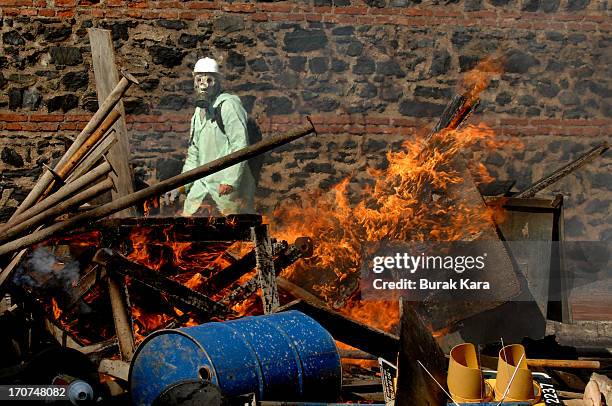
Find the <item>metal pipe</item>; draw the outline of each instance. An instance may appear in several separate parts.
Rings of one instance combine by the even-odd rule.
[[[101,182],[50,208],[14,226],[4,233],[0,238],[0,242],[8,241],[12,238],[21,234],[34,227],[43,223],[47,220],[52,219],[62,214],[69,212],[72,208],[92,199],[113,188],[113,182],[109,177]]]
[[[123,77],[104,101],[85,127],[77,137],[73,143],[60,160],[54,169],[59,172],[68,163],[70,159],[102,123],[132,84],[138,84],[137,79],[127,72],[122,72]],[[46,171],[41,176],[34,187],[15,212],[11,218],[21,213],[36,203],[51,184],[53,180],[53,176],[50,172]]]
[[[42,241],[56,233],[77,227],[88,222],[92,222],[142,202],[152,197],[160,195],[251,158],[315,132],[312,123],[300,127],[288,133],[264,138],[264,140],[203,165],[190,171],[176,176],[131,194],[119,198],[113,201],[59,223],[52,225],[47,228],[10,242],[0,246],[0,255],[2,255],[16,251]]]
[[[105,162],[100,165],[88,173],[72,182],[67,184],[55,193],[40,202],[0,227],[0,239],[4,239],[4,233],[17,224],[24,222],[40,213],[61,202],[66,198],[81,190],[85,187],[89,185],[102,176],[108,174],[112,168],[108,162]]]

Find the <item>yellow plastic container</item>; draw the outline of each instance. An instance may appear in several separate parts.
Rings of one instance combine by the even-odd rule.
[[[523,346],[519,344],[504,346],[499,353],[497,372],[494,391],[497,402],[502,399],[507,391],[504,401],[528,401],[534,403],[540,398],[541,394],[540,387],[533,380],[532,374],[527,365],[525,350]],[[513,375],[514,379],[508,388]]]
[[[484,381],[482,373],[477,357],[474,345],[470,343],[465,343],[456,346],[451,350],[447,380],[449,391],[454,401],[458,403],[478,403],[492,399],[492,387]]]

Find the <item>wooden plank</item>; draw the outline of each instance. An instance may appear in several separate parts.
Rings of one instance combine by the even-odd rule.
[[[84,346],[77,339],[67,332],[58,326],[55,322],[48,318],[43,316],[44,324],[45,328],[51,335],[61,346],[79,350]]]
[[[268,233],[268,226],[264,224],[251,228],[251,232],[252,240],[255,246],[255,253],[258,283],[262,293],[262,298],[264,314],[270,314],[280,306],[276,281],[276,275],[274,267],[274,262],[272,246]]]
[[[93,262],[105,266],[107,270],[112,269],[114,273],[132,277],[133,282],[140,285],[158,292],[163,292],[165,296],[172,305],[185,312],[190,311],[194,311],[203,317],[206,318],[234,315],[233,311],[225,306],[212,300],[206,296],[170,279],[166,278],[143,265],[131,261],[119,254],[108,249],[100,249],[93,258]]]
[[[559,344],[573,346],[579,348],[612,348],[612,322],[608,321],[577,321],[572,324],[567,324],[549,320],[547,323],[546,335],[555,335],[556,339]]]
[[[557,208],[560,202],[558,198],[551,199],[533,198],[496,197],[485,197],[484,198],[488,205],[493,207],[497,206],[501,203],[503,208],[519,208],[523,207],[531,210],[536,209],[548,209],[547,211]]]
[[[397,353],[399,346],[399,337],[393,335],[369,326],[356,320],[352,319],[325,306],[320,304],[316,304],[305,300],[297,300],[277,309],[277,311],[292,310],[298,310],[313,318],[325,328],[337,340],[366,352],[385,359],[392,362],[397,358]]]
[[[131,360],[136,348],[132,325],[131,312],[129,308],[128,295],[127,290],[124,284],[124,277],[117,275],[113,272],[109,273],[107,268],[107,278],[108,288],[116,334],[118,341],[122,359],[129,362]]]
[[[124,361],[112,359],[103,359],[100,363],[98,370],[99,373],[105,374],[122,380],[126,382],[128,381],[129,370],[130,364]]]
[[[88,32],[90,41],[98,101],[101,105],[120,80],[117,70],[111,34],[108,30],[89,28]],[[115,107],[122,115],[113,126],[117,136],[117,141],[110,150],[108,158],[117,175],[116,190],[112,192],[113,199],[133,193],[133,179],[129,164],[130,158],[130,149],[123,104],[120,100]],[[137,214],[133,206],[114,215],[116,216]]]
[[[446,396],[436,383],[419,364],[419,360],[435,378],[439,384],[446,386],[446,378],[447,362],[442,351],[434,339],[431,333],[422,322],[410,303],[402,300],[401,304],[400,343],[400,348],[398,360],[398,375],[396,404],[401,405],[422,406],[441,405],[445,403]]]

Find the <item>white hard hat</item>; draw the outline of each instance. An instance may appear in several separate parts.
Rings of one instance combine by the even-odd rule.
[[[206,58],[199,59],[196,63],[194,67],[194,73],[219,73],[219,68],[218,64],[214,59],[206,57]]]

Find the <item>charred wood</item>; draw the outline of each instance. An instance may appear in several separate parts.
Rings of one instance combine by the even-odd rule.
[[[132,262],[123,256],[109,249],[101,249],[96,254],[93,261],[110,269],[119,274],[126,276],[130,276],[135,283],[141,285],[158,292],[163,292],[170,302],[182,311],[186,312],[193,311],[205,318],[209,319],[213,317],[227,317],[234,313],[227,307],[214,301],[201,293],[196,292],[185,286],[161,275],[143,265]]]
[[[371,327],[365,324],[350,318],[342,314],[332,310],[325,306],[304,300],[296,300],[276,310],[279,312],[287,310],[297,310],[302,312],[313,318],[329,331],[334,338],[344,343],[377,356],[393,362],[395,361],[400,342],[399,337]]]
[[[252,270],[256,265],[256,259],[255,250],[251,250],[251,251],[227,267],[211,275],[206,281],[206,285],[204,288],[208,294],[220,291],[228,287],[233,283]],[[272,247],[274,255],[277,256],[288,249],[288,244],[284,241],[279,243],[273,243]]]
[[[289,266],[299,259],[308,256],[312,254],[312,241],[306,237],[301,237],[296,239],[296,243],[291,245],[286,250],[279,252],[274,261],[274,268],[277,276],[285,268]],[[256,292],[258,288],[257,278],[251,278],[250,280],[238,287],[222,300],[222,303],[231,304],[239,302],[244,300]],[[277,277],[277,285],[282,283]]]
[[[267,225],[262,225],[251,228],[252,239],[255,245],[255,252],[257,272],[257,278],[259,287],[262,293],[262,299],[264,314],[272,313],[275,309],[279,307],[279,303],[278,290],[276,282],[276,275],[274,265],[272,244],[269,238]]]
[[[401,314],[400,327],[401,331],[398,364],[397,396],[396,401],[398,405],[405,405],[424,406],[445,404],[445,395],[438,385],[418,363],[422,363],[439,384],[445,385],[446,379],[447,362],[441,349],[434,339],[431,333],[425,326],[409,302],[402,300],[401,305]]]

